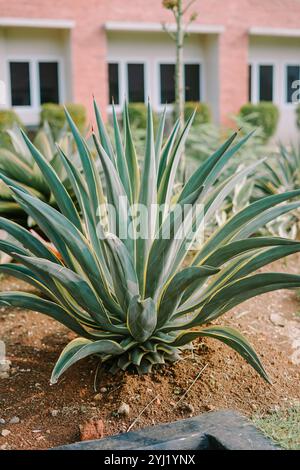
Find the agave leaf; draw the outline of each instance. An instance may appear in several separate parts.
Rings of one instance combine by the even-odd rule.
[[[6,201],[0,201],[0,214],[11,214],[18,213],[22,211],[18,204],[14,202]]]
[[[297,190],[279,194],[266,197],[258,201],[251,204],[232,217],[227,223],[213,234],[203,246],[193,262],[194,266],[206,262],[206,259],[212,252],[232,239],[237,232],[248,222],[254,219],[268,209],[289,199],[296,197],[300,195],[300,190]]]
[[[247,276],[253,272],[270,263],[289,255],[300,251],[300,243],[295,243],[294,245],[286,246],[280,246],[265,250],[258,250],[250,257],[248,255],[240,257],[227,265],[225,269],[220,273],[208,287],[201,292],[201,298],[200,302],[192,304],[187,308],[186,304],[179,310],[186,312],[199,308],[207,299],[209,297],[222,287],[232,282],[237,279]]]
[[[157,201],[156,179],[157,179],[154,141],[153,134],[153,120],[150,105],[148,102],[147,117],[147,130],[146,147],[139,199],[139,204],[147,208],[148,220],[143,222],[147,224],[146,229],[146,236],[137,238],[136,243],[136,267],[141,293],[143,293],[145,288],[145,266],[148,255],[156,229],[156,213],[155,209]]]
[[[13,256],[13,254],[14,250],[16,254],[21,255],[26,255],[29,253],[20,245],[18,245],[13,242],[9,240],[0,240],[0,253],[1,251],[11,256]]]
[[[50,317],[56,320],[74,332],[87,338],[93,338],[93,335],[84,329],[73,317],[69,315],[68,311],[64,309],[56,303],[41,298],[33,294],[16,292],[10,291],[11,292],[0,293],[0,306],[3,301],[3,305],[14,307],[21,307],[28,310],[37,311]]]
[[[83,171],[85,178],[90,201],[91,207],[91,212],[94,218],[94,225],[97,225],[97,217],[99,209],[99,206],[105,202],[101,183],[100,176],[97,172],[94,161],[86,144],[79,131],[67,110],[65,109],[66,118],[68,122],[77,147],[81,162]]]
[[[21,131],[25,142],[33,157],[35,161],[39,167],[45,178],[54,196],[58,206],[63,214],[79,229],[77,230],[82,230],[80,218],[72,200],[58,176],[47,160],[38,150],[31,142],[24,132]]]
[[[126,158],[129,177],[129,181],[131,189],[132,202],[137,202],[138,200],[140,185],[140,181],[138,161],[130,126],[128,108],[127,101],[125,101],[124,110],[124,119],[125,149],[125,156]]]
[[[188,120],[180,136],[173,152],[166,166],[165,170],[163,174],[159,188],[157,198],[159,204],[165,204],[166,208],[170,205],[171,196],[173,191],[175,180],[176,173],[178,168],[179,162],[185,147],[185,143],[189,133],[191,126],[193,122],[196,110]]]
[[[0,273],[9,275],[26,282],[39,290],[44,293],[47,297],[51,297],[51,292],[45,284],[41,282],[41,280],[36,276],[34,274],[31,270],[24,266],[18,264],[12,263],[0,264]]]
[[[37,134],[34,139],[34,146],[44,157],[48,162],[51,162],[55,153],[55,149],[54,142],[52,138],[52,134],[51,131],[45,132],[45,130],[41,129]],[[21,133],[24,140],[30,152],[31,153],[30,149],[27,144],[25,139],[24,138],[24,133],[21,128]]]
[[[17,124],[14,124],[12,128],[13,129],[7,129],[6,131],[10,138],[14,149],[19,158],[26,164],[33,168],[34,162],[21,134],[20,128],[19,128]]]
[[[210,337],[218,340],[228,345],[242,356],[267,382],[271,383],[267,374],[255,351],[244,337],[237,331],[235,329],[223,326],[215,326],[213,327],[205,328],[199,331],[181,333],[172,344],[172,346],[179,347],[192,341],[199,337]]]
[[[131,298],[139,295],[139,285],[134,265],[131,257],[126,247],[117,237],[110,234],[105,240],[107,244],[109,252],[109,256],[111,261],[110,265],[115,293],[120,305],[122,306],[123,312],[123,318],[127,317],[125,313],[127,311]]]
[[[179,197],[179,201],[186,198],[190,194],[194,192],[198,187],[206,183],[207,178],[211,175],[217,164],[222,161],[222,165],[227,163],[228,159],[236,152],[229,151],[228,153],[225,153],[235,139],[238,133],[234,133],[224,144],[195,171],[186,184],[183,189]],[[218,173],[219,170],[214,172],[214,178],[210,177],[211,184],[215,179]],[[223,158],[223,162],[221,159]]]
[[[132,238],[128,236],[130,224],[131,224],[131,218],[129,214],[128,199],[123,183],[112,163],[99,143],[95,135],[93,135],[96,148],[101,161],[106,180],[107,198],[109,203],[114,210],[112,214],[110,209],[108,212],[110,227],[110,232],[115,233],[118,237],[124,241],[124,243],[134,259],[134,242]]]
[[[125,190],[128,200],[129,200],[131,204],[133,200],[132,195],[131,188],[129,176],[129,171],[126,158],[120,131],[117,117],[114,105],[112,106],[113,111],[113,124],[115,140],[116,152],[116,159],[118,174],[122,184]]]
[[[160,228],[157,236],[152,245],[149,255],[146,274],[146,296],[157,299],[159,287],[163,286],[169,273],[171,272],[174,256],[176,256],[176,249],[181,243],[180,235],[184,227],[189,233],[189,227],[192,223],[192,217],[195,204],[196,204],[203,189],[203,187],[196,192],[192,194],[180,204],[176,206],[175,210],[171,211],[163,224]],[[184,212],[185,207],[188,209]],[[185,217],[183,218],[183,212]]]
[[[49,261],[38,258],[34,258],[23,256],[18,256],[22,261],[31,268],[35,267],[49,275],[60,283],[72,296],[79,305],[88,312],[95,322],[101,326],[102,328],[112,332],[122,332],[117,328],[110,321],[106,311],[101,301],[97,296],[89,284],[77,274],[67,268]]]
[[[156,167],[158,170],[160,159],[163,141],[165,127],[166,115],[167,108],[165,106],[163,111],[160,117],[155,143],[155,149],[156,163]]]
[[[215,295],[213,295],[210,301],[205,304],[198,315],[189,323],[189,327],[200,325],[212,321],[230,309],[246,300],[258,295],[275,290],[296,288],[300,286],[300,276],[280,273],[266,273],[262,274],[257,274],[237,280],[229,284],[217,291]]]
[[[84,273],[90,280],[94,288],[106,306],[118,314],[120,310],[114,301],[111,296],[100,266],[97,262],[87,243],[83,236],[65,216],[41,201],[19,191],[14,188],[14,192],[17,196],[18,202],[26,208],[28,213],[32,214],[35,219],[62,256],[67,267],[81,273]]]
[[[201,279],[206,278],[218,272],[220,270],[209,266],[203,266],[201,267],[188,267],[179,272],[173,277],[164,290],[159,305],[157,328],[161,327],[170,319],[177,308],[186,289],[196,281],[197,282]]]
[[[283,238],[277,237],[253,237],[253,238],[237,240],[230,243],[217,249],[207,258],[206,263],[210,266],[220,266],[228,261],[232,259],[236,256],[240,255],[249,251],[271,246],[288,245],[292,245],[297,244],[297,242]]]
[[[275,261],[292,254],[300,251],[300,242],[293,244],[295,245],[285,246],[277,246],[254,255],[249,259],[241,265],[237,271],[230,279],[232,281],[238,278],[244,277],[248,275],[258,269]]]
[[[45,180],[41,178],[41,173],[39,178],[37,178],[32,168],[21,160],[15,154],[4,148],[0,148],[0,170],[5,173],[9,177],[15,179],[21,184],[37,189],[40,193],[45,194],[49,194],[49,191],[46,184],[45,185]]]
[[[180,122],[178,118],[174,125],[172,131],[163,148],[161,153],[161,157],[160,157],[158,169],[157,188],[159,188],[166,168],[171,156],[173,152],[174,146],[180,127]]]
[[[114,152],[111,143],[110,139],[107,132],[99,109],[95,100],[95,98],[93,101],[97,125],[100,141],[102,146],[116,168],[116,162]]]
[[[86,186],[78,170],[66,156],[61,148],[58,146],[58,151],[61,159],[64,166],[78,203],[84,220],[87,232],[100,261],[106,278],[111,286],[111,278],[108,269],[105,251],[103,244],[104,237],[104,233],[100,220],[98,225],[95,225],[95,220],[92,214],[88,196]]]
[[[241,230],[232,238],[233,241],[250,236],[264,226],[269,222],[276,219],[282,215],[292,211],[300,207],[300,202],[296,202],[292,203],[288,203],[281,205],[277,207],[273,207],[263,213],[259,215],[253,220],[252,220],[247,224],[245,224]]]
[[[150,298],[144,300],[140,300],[139,296],[134,296],[131,300],[128,308],[127,321],[128,328],[133,338],[140,343],[142,343],[149,339],[156,327],[157,319],[156,306],[152,299]]]
[[[106,355],[113,356],[122,354],[124,351],[122,347],[115,341],[109,340],[102,340],[93,342],[87,339],[83,338],[77,338],[69,343],[65,348],[61,354],[53,370],[51,378],[51,384],[55,384],[58,380],[61,375],[71,366],[80,360],[88,356],[97,354],[98,355]]]

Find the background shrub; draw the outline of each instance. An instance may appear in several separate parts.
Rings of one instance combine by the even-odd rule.
[[[146,129],[147,121],[147,106],[143,103],[128,103],[128,112],[131,125],[134,127],[142,129]],[[156,126],[158,121],[157,116],[154,112],[153,115],[153,120],[154,126]]]
[[[6,110],[0,110],[0,146],[3,147],[8,147],[8,149],[11,145],[11,142],[10,137],[6,131],[16,125],[19,127],[23,127],[23,125],[19,117],[16,113],[16,112],[10,109]]]
[[[300,104],[299,104],[296,109],[296,112],[297,126],[300,131]]]
[[[10,110],[1,110],[0,113],[0,131],[1,131],[12,128],[14,124],[18,124],[17,125],[22,127],[23,126],[21,121],[19,117],[16,113],[15,111],[8,109]]]
[[[41,108],[41,113],[40,117],[42,126],[46,120],[54,132],[55,133],[59,132],[66,124],[66,119],[63,106],[58,104],[52,103],[44,103]],[[84,106],[80,104],[71,103],[66,105],[66,107],[80,131],[83,132],[85,128],[87,118],[86,115],[86,110]]]
[[[271,138],[274,134],[276,130],[278,122],[279,116],[279,111],[276,105],[272,103],[268,102],[260,102],[262,103],[255,104],[249,103],[243,106],[240,110],[240,116],[247,121],[247,122],[255,127],[261,127],[263,131],[264,135],[266,141]]]
[[[195,117],[193,124],[195,126],[203,124],[207,124],[211,122],[211,112],[209,107],[206,103],[198,102],[186,102],[185,105],[184,111],[185,117],[185,121],[187,120],[194,111],[196,109],[197,109]]]

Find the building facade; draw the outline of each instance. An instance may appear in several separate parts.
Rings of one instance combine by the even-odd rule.
[[[111,95],[120,110],[125,96],[132,102],[146,101],[149,95],[155,109],[159,111],[166,102],[171,103],[174,97],[174,77],[175,47],[173,41],[162,29],[162,23],[168,23],[172,31],[172,13],[163,9],[161,0],[9,0],[0,0],[0,81],[4,90],[0,107],[14,107],[26,125],[38,124],[40,105],[44,102],[81,102],[91,111],[92,94],[96,97],[105,115],[111,112]],[[273,101],[280,109],[278,136],[285,140],[296,137],[295,105],[296,88],[300,75],[300,0],[197,0],[191,9],[199,14],[197,19],[190,27],[184,50],[185,95],[187,100],[207,102],[211,107],[215,123],[227,123],[245,102]]]

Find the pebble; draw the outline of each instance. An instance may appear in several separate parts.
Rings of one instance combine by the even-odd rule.
[[[180,409],[181,409],[186,412],[192,414],[195,412],[194,406],[191,404],[187,403],[183,403],[180,407]]]
[[[15,416],[11,418],[9,422],[9,424],[16,424],[20,423],[20,418],[16,416]]]
[[[274,313],[270,315],[270,321],[276,326],[284,327],[286,325],[286,321],[284,317],[279,314]]]
[[[103,394],[99,393],[94,396],[94,400],[99,401],[102,399],[102,395]]]
[[[120,406],[118,410],[118,413],[119,415],[128,416],[130,415],[130,409],[129,405],[123,402]]]
[[[102,387],[101,389],[100,387],[100,392],[102,393],[106,393],[108,389],[106,387]]]
[[[3,425],[4,425],[6,421],[4,420],[6,419],[0,418],[0,424]]]
[[[59,410],[54,409],[50,411],[51,416],[53,417],[57,417],[59,413]]]
[[[3,429],[1,432],[1,436],[3,437],[7,437],[10,433],[11,435],[11,431],[7,429]]]
[[[1,375],[3,373],[8,373],[10,369],[11,365],[11,361],[4,359],[2,360],[0,360],[0,371]]]
[[[0,372],[0,379],[8,379],[9,377],[9,373],[7,372]]]

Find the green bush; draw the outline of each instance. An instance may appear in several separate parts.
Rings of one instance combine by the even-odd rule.
[[[300,130],[300,104],[299,104],[296,109],[297,122],[297,126]]]
[[[256,127],[261,127],[263,131],[264,135],[266,141],[270,139],[274,134],[276,130],[278,122],[279,116],[279,111],[276,105],[272,103],[268,102],[262,102],[257,104],[253,104],[249,103],[243,106],[240,110],[240,116],[245,119],[251,124]]]
[[[66,124],[66,119],[63,106],[58,104],[52,103],[46,103],[42,105],[41,113],[40,117],[42,125],[47,121],[54,132],[59,132]],[[81,132],[84,130],[86,123],[86,110],[84,106],[80,104],[71,103],[66,105],[66,107],[72,117],[72,118]]]
[[[11,146],[11,140],[9,135],[6,131],[16,125],[20,127],[24,127],[18,115],[13,110],[9,109],[7,110],[0,110],[0,145],[1,147],[10,148]]]
[[[194,111],[196,108],[196,113],[193,125],[195,126],[203,124],[207,124],[211,122],[211,112],[209,107],[206,103],[198,102],[186,102],[184,107],[185,121],[187,121],[190,116]]]
[[[128,108],[129,118],[131,123],[134,127],[146,129],[147,119],[147,108],[145,104],[143,103],[130,103],[128,104]]]
[[[8,110],[0,110],[0,131],[4,131],[13,127],[14,123],[21,127],[23,126],[21,121],[19,117],[16,113],[16,112],[10,109]]]
[[[72,118],[75,123],[81,132],[85,129],[87,122],[87,115],[85,106],[81,104],[74,103],[70,103],[66,105],[66,107]]]

